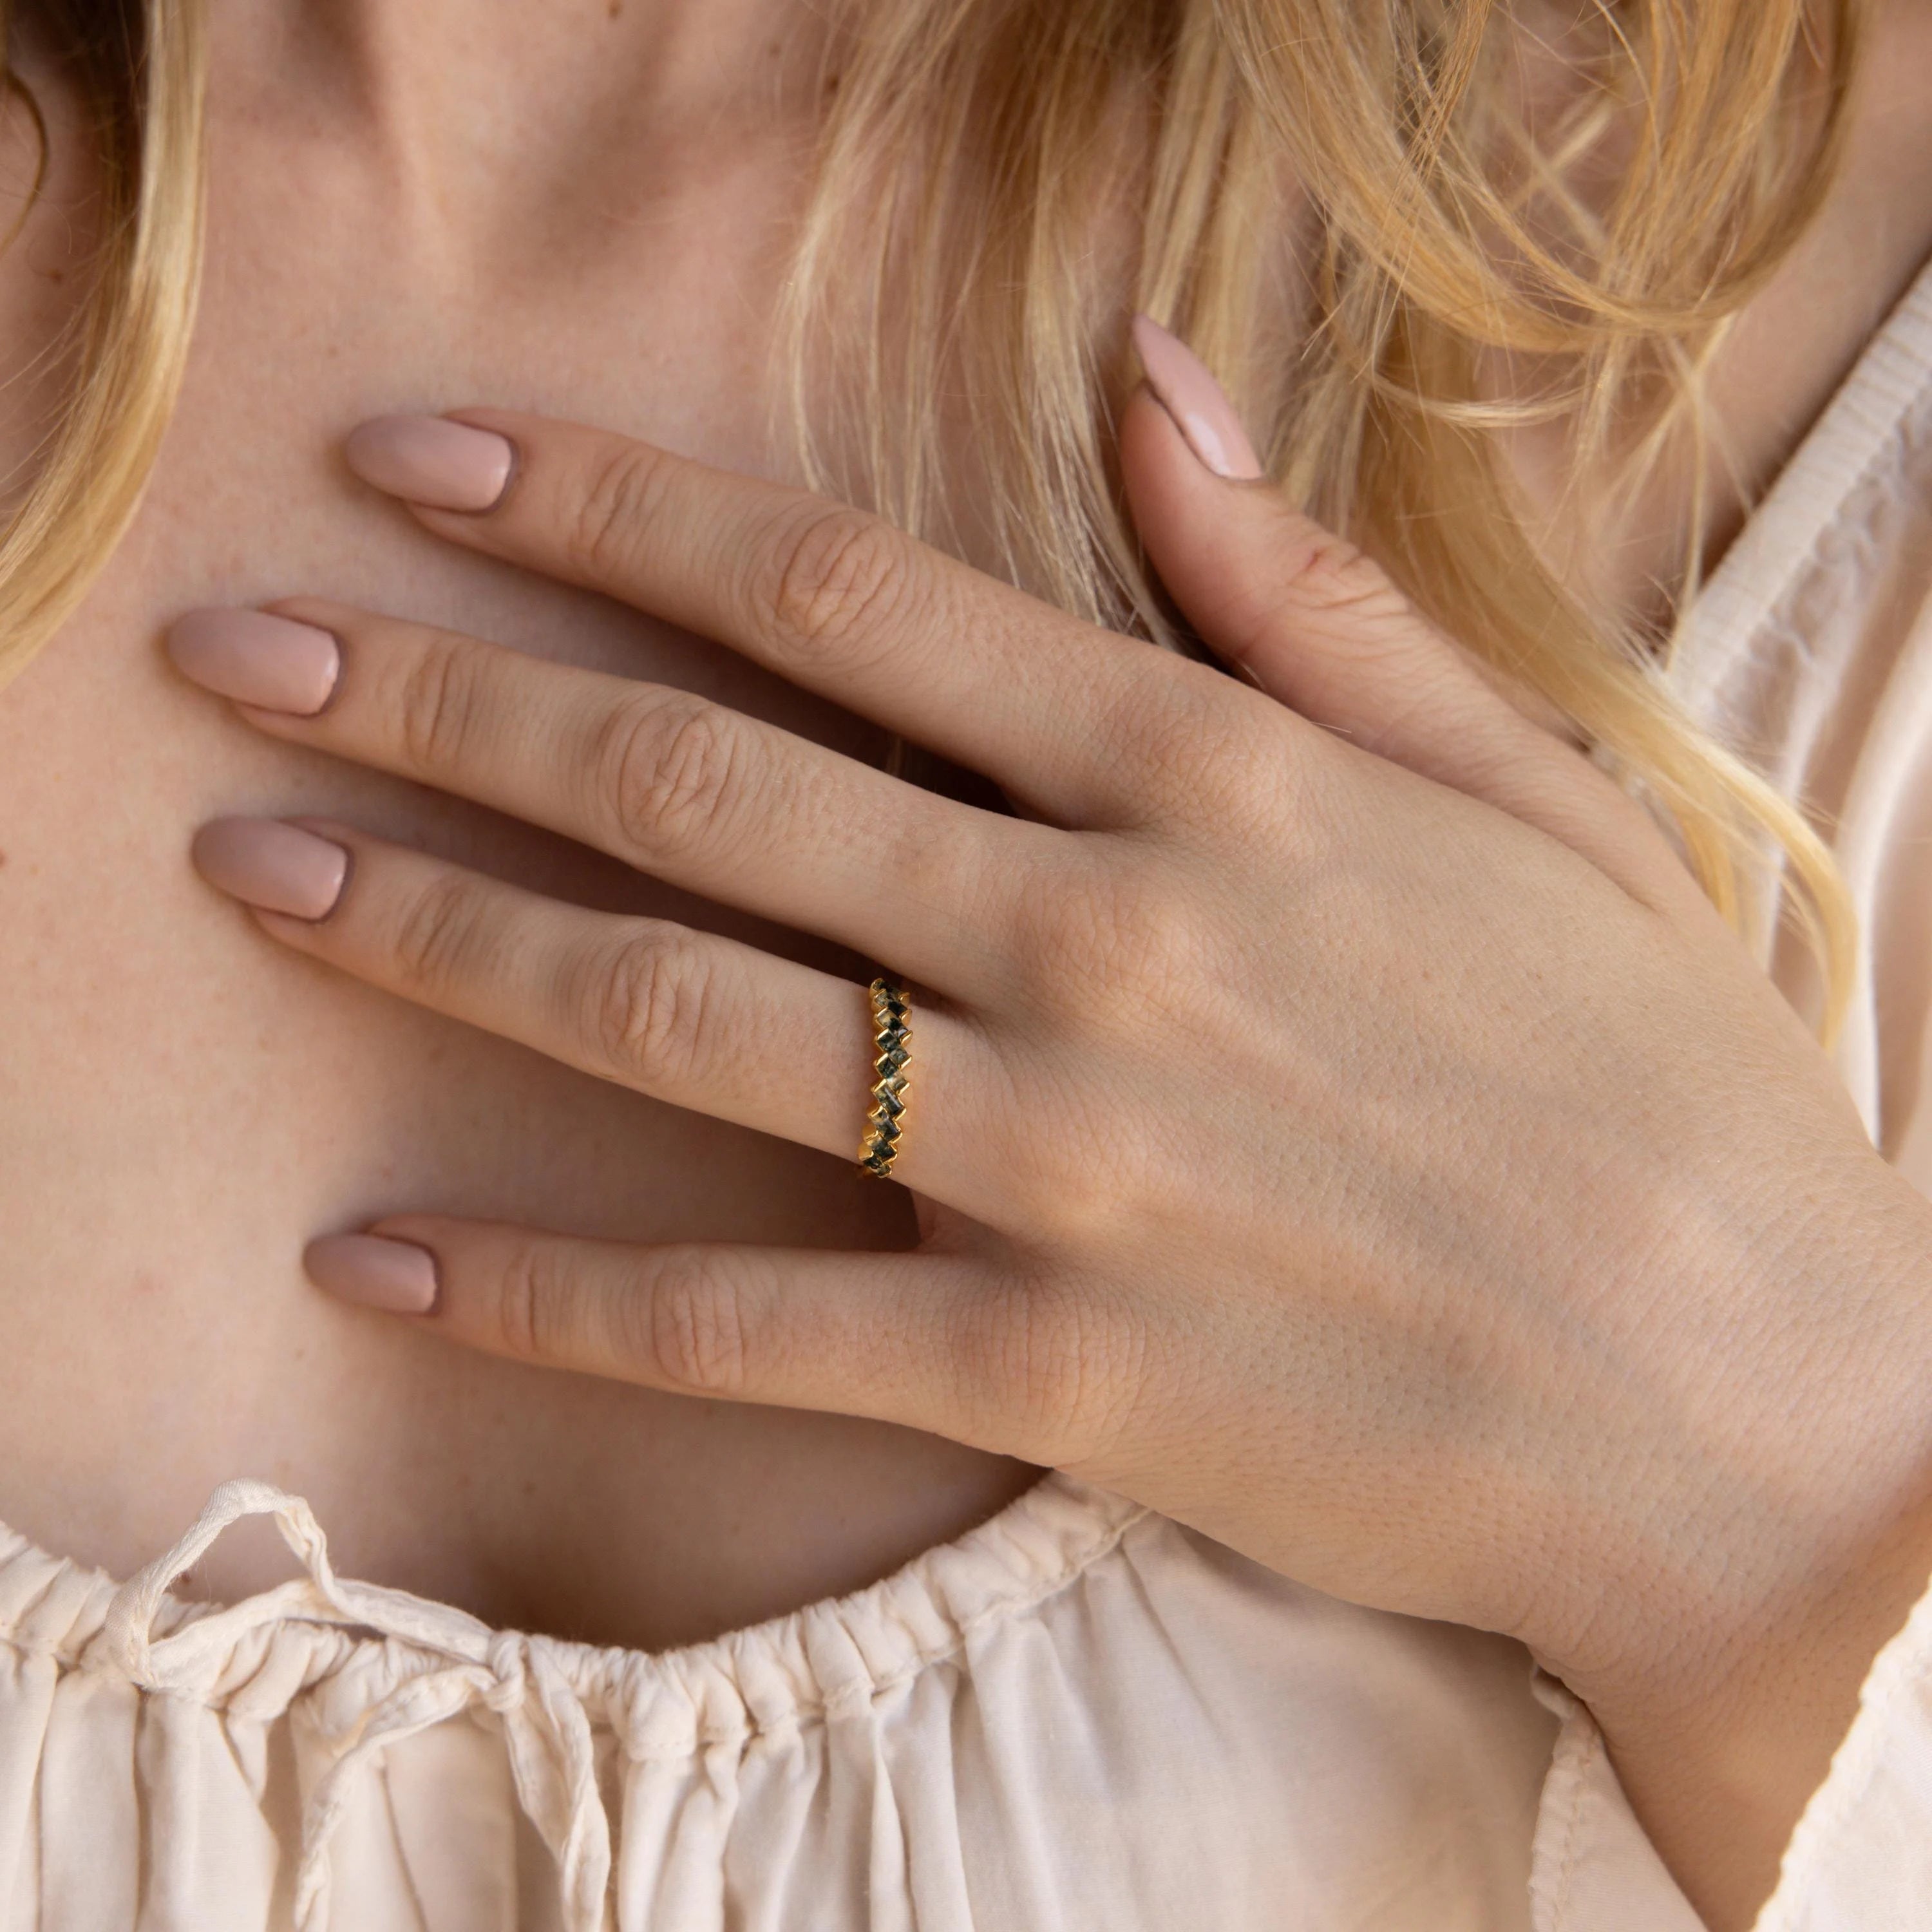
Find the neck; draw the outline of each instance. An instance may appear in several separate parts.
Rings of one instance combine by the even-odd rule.
[[[213,111],[260,126],[271,118],[299,137],[353,136],[405,209],[414,209],[440,230],[499,222],[508,210],[596,209],[605,226],[637,214],[640,193],[658,195],[686,178],[740,128],[802,132],[816,111],[829,40],[824,8],[793,0],[549,0],[543,5],[478,4],[478,0],[252,0],[213,8]]]

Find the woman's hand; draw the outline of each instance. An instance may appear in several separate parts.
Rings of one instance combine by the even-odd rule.
[[[913,985],[910,1105],[896,1172],[921,1198],[916,1252],[838,1255],[715,1244],[634,1250],[530,1229],[404,1214],[311,1250],[318,1278],[474,1347],[687,1394],[849,1412],[933,1430],[1120,1489],[1298,1579],[1358,1602],[1516,1634],[1593,1703],[1650,1826],[1707,1910],[1724,1917],[1770,1882],[1748,1830],[1704,1846],[1700,1764],[1779,1843],[1846,1720],[1858,1681],[1932,1563],[1921,1509],[1932,1436],[1926,1204],[1876,1157],[1830,1066],[1628,796],[1412,610],[1376,568],[1251,481],[1239,430],[1177,344],[1144,337],[1172,414],[1143,391],[1123,424],[1125,470],[1153,560],[1204,639],[1252,682],[1089,627],[848,509],[586,428],[491,412],[365,428],[351,459],[448,541],[601,591],[704,634],[999,783],[1022,817],[952,802],[686,693],[563,668],[480,641],[312,600],[183,622],[176,658],[267,734],[402,774],[568,834],[685,888],[844,943]],[[199,862],[280,941],[399,994],[679,1105],[853,1157],[872,1078],[863,988],[710,934],[559,904],[344,826],[223,822],[200,836]]]

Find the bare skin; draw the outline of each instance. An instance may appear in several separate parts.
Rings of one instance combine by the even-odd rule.
[[[410,4],[354,9],[223,8],[214,64],[213,240],[194,373],[143,518],[86,609],[0,703],[0,1517],[46,1546],[125,1574],[166,1549],[220,1480],[244,1471],[287,1484],[313,1501],[346,1569],[459,1604],[495,1622],[650,1647],[700,1637],[868,1581],[996,1509],[1032,1479],[1023,1466],[909,1431],[818,1417],[698,1404],[468,1361],[343,1315],[302,1280],[303,1239],[406,1198],[642,1238],[745,1230],[825,1246],[898,1244],[911,1230],[908,1202],[837,1161],[639,1099],[311,970],[262,958],[258,938],[188,870],[179,828],[275,796],[368,818],[508,876],[600,902],[692,915],[854,970],[826,948],[712,910],[488,814],[316,760],[297,774],[168,675],[158,634],[183,607],[322,583],[581,662],[685,682],[868,756],[880,734],[714,649],[556,586],[439,554],[340,467],[340,434],[374,406],[441,404],[481,390],[617,423],[754,470],[766,467],[764,322],[796,175],[814,47],[776,44],[776,6],[484,10]],[[87,190],[70,140],[10,272],[76,270],[70,212]],[[195,1586],[227,1598],[286,1571],[271,1541],[225,1539]],[[38,345],[62,288],[36,278],[12,295],[42,303]]]
[[[449,553],[352,487],[331,452],[359,416],[487,397],[642,435],[735,468],[766,471],[762,340],[808,101],[772,113],[779,75],[809,72],[808,48],[770,60],[760,9],[583,7],[580,20],[464,19],[461,34],[421,2],[356,10],[335,38],[266,5],[226,23],[217,61],[215,226],[196,366],[148,511],[88,609],[0,705],[0,1294],[10,1340],[0,1370],[0,1515],[41,1542],[124,1573],[166,1544],[218,1480],[245,1470],[288,1482],[316,1503],[346,1570],[458,1602],[493,1620],[647,1646],[700,1636],[862,1581],[992,1509],[1030,1479],[1025,1466],[883,1425],[680,1398],[458,1354],[333,1308],[300,1282],[302,1239],[406,1202],[639,1241],[711,1235],[832,1246],[893,1245],[910,1232],[898,1198],[852,1182],[846,1163],[656,1106],[274,952],[187,872],[181,829],[224,811],[307,808],[353,820],[511,879],[706,924],[826,964],[825,950],[652,887],[504,821],[346,766],[264,745],[167,679],[154,639],[180,609],[317,588],[576,662],[688,685],[852,752],[876,746],[870,729],[722,654],[604,604]],[[1870,140],[1820,246],[1852,263],[1832,307],[1790,299],[1759,340],[1738,434],[1774,466],[1932,239],[1892,218],[1894,178],[1912,177],[1908,117],[1873,109]],[[58,263],[72,247],[61,208],[85,194],[70,155],[8,274]],[[254,1586],[274,1560],[244,1550],[211,1562],[201,1586],[226,1597]],[[60,297],[38,281],[8,291],[18,357]],[[1921,8],[1893,23],[1919,50],[1874,64],[1886,76],[1928,72]],[[430,77],[494,110],[469,122],[424,92]]]

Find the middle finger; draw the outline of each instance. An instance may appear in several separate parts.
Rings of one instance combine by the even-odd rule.
[[[241,703],[243,716],[263,731],[450,791],[587,844],[686,890],[845,944],[964,999],[988,992],[997,976],[992,954],[1016,880],[1052,831],[930,794],[818,745],[690,693],[556,664],[464,635],[314,600],[280,604],[278,616],[240,610],[190,612],[170,632],[170,653],[184,675]]]

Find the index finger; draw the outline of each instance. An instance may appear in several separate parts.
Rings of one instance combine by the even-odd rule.
[[[879,518],[796,488],[722,470],[608,431],[509,412],[470,410],[456,418],[386,416],[362,425],[348,440],[348,460],[363,479],[407,501],[428,526],[449,540],[606,594],[738,650],[774,671],[995,781],[1024,807],[1060,823],[1094,826],[1144,814],[1147,778],[1132,752],[1150,741],[1149,713],[1214,698],[1215,674],[1072,617],[914,540]]]

